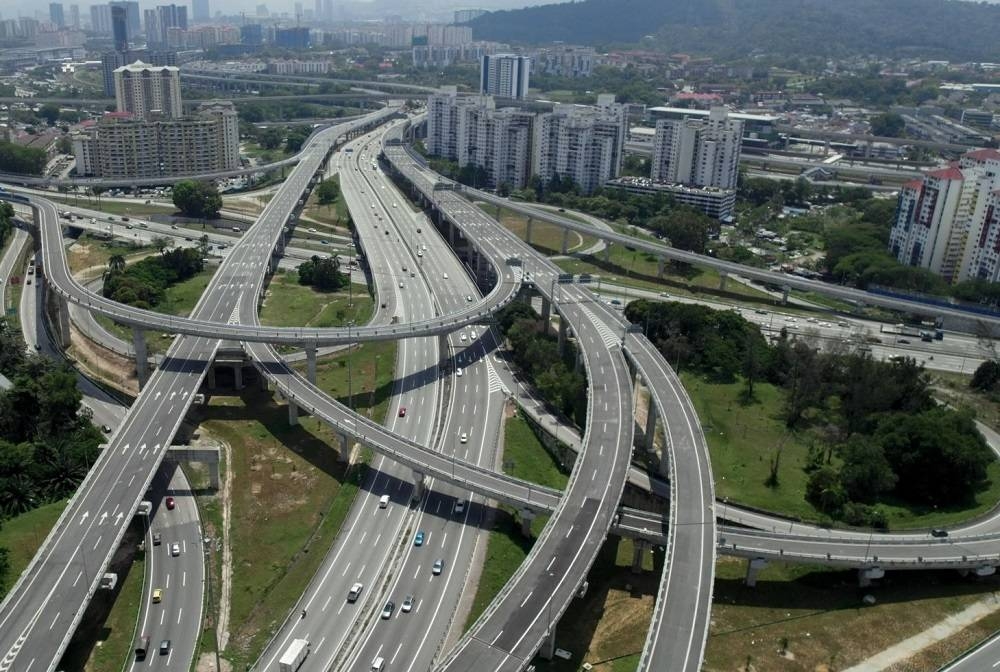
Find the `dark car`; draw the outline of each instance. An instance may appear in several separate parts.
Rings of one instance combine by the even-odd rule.
[[[948,537],[948,531],[944,529],[939,528],[935,528],[931,530],[931,536],[941,538]]]
[[[168,496],[165,501],[166,507],[169,510],[173,510],[175,507],[175,501],[173,497],[172,496]]]
[[[406,407],[400,407],[398,412],[398,416],[402,418],[406,416]]]
[[[163,639],[160,644],[159,651],[160,655],[166,655],[170,653],[171,645],[171,640],[167,639]]]

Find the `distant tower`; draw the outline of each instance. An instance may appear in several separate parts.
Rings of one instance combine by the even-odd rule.
[[[124,52],[128,50],[129,36],[127,14],[127,10],[125,6],[121,4],[111,4],[111,18],[113,42],[115,50],[120,52]]]
[[[197,22],[210,20],[210,13],[209,0],[192,0],[192,11],[193,21]]]
[[[50,20],[56,27],[61,28],[65,27],[65,23],[64,12],[62,3],[54,2],[49,4],[49,8]]]

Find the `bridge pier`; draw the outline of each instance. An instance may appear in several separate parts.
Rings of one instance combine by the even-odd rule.
[[[566,319],[561,316],[560,315],[558,335],[557,348],[560,355],[564,353],[566,345],[568,327]]]
[[[336,436],[339,438],[338,460],[344,462],[349,462],[351,451],[351,444],[350,437],[346,434],[340,434]]]
[[[238,391],[239,390],[243,389],[242,372],[242,363],[238,363],[233,365],[234,382],[234,389]]]
[[[647,451],[653,451],[655,442],[655,431],[658,412],[657,408],[652,396],[652,391],[651,389],[648,400],[644,439],[644,446]]]
[[[457,228],[454,224],[449,221],[445,220],[445,223],[448,227],[448,231],[449,243],[452,248],[455,248],[457,244]]]
[[[438,335],[438,344],[440,364],[440,369],[448,369],[451,362],[451,350],[447,334]]]
[[[768,563],[766,559],[762,558],[754,558],[748,560],[745,580],[745,584],[749,587],[755,587],[758,574],[763,569],[767,567]]]
[[[633,539],[633,556],[631,570],[631,574],[641,574],[643,571],[643,562],[644,554],[648,549],[648,542],[641,539]]]
[[[411,496],[411,501],[416,502],[420,501],[424,494],[425,489],[424,474],[421,472],[415,470],[412,472],[414,484]]]
[[[728,273],[725,271],[720,271],[720,279],[719,290],[725,291],[727,287]]]
[[[859,587],[865,588],[870,586],[873,580],[884,578],[885,572],[879,567],[875,566],[873,567],[858,569]]]
[[[543,296],[541,302],[541,322],[547,334],[548,331],[548,326],[551,316],[551,302]]]
[[[288,408],[288,416],[289,424],[293,426],[299,425],[299,420],[298,413],[299,409],[296,403],[289,398],[287,402]]]
[[[545,660],[551,660],[554,658],[555,650],[555,643],[556,625],[554,624],[550,624],[548,633],[542,643],[538,655]]]
[[[561,246],[561,254],[565,255],[568,251],[569,235],[570,232],[569,229],[564,229],[562,237]]]
[[[133,342],[136,361],[136,372],[140,390],[144,387],[149,378],[147,346],[143,330],[137,327],[133,327]]]
[[[657,278],[661,280],[664,276],[665,268],[665,259],[661,257],[657,259]]]
[[[533,219],[530,217],[528,217],[526,225],[526,234],[525,239],[527,244],[531,245],[533,225]]]
[[[791,289],[790,285],[783,285],[782,288],[782,300],[781,298],[782,305],[787,305]]]
[[[316,368],[317,370],[316,355],[317,345],[313,342],[305,344],[305,350],[307,362],[307,378],[310,383],[315,384],[316,382]]]
[[[536,512],[526,508],[520,511],[521,523],[521,531],[524,536],[530,538],[532,534],[532,525],[533,521],[536,517]]]
[[[213,365],[208,368],[206,384],[209,390],[216,390],[216,379],[215,366],[213,362]]]
[[[610,263],[611,251],[612,244],[610,241],[606,241],[606,245],[604,251],[604,259],[605,263]]]

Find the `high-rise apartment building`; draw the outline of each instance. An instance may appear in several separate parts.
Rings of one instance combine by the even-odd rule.
[[[259,45],[263,43],[263,30],[261,24],[247,24],[240,27],[240,40],[243,45]]]
[[[80,13],[80,9],[78,4],[71,4],[69,7],[69,17],[68,26],[74,30],[78,30],[81,28]]]
[[[890,233],[889,250],[901,263],[925,268],[954,283],[977,278],[995,282],[1000,280],[1000,200],[997,193],[1000,188],[1000,151],[992,149],[970,151],[947,167],[927,172],[921,179],[910,181],[900,191],[894,225]]]
[[[458,161],[460,167],[475,166],[484,170],[486,183],[480,186],[497,187],[503,185],[516,189],[525,187],[530,176],[533,114],[512,108],[496,110],[493,98],[485,96],[458,98],[455,87],[444,87],[441,93],[430,96],[428,103],[428,127],[427,148],[430,153]]]
[[[738,167],[744,122],[729,118],[726,108],[717,107],[710,110],[708,117],[657,120],[650,177],[655,181],[735,190],[737,183]]]
[[[116,6],[123,7],[125,11],[126,31],[126,39],[132,41],[138,36],[141,31],[141,24],[140,20],[141,16],[139,5],[137,0],[113,0],[107,4],[113,8]]]
[[[49,4],[49,11],[50,21],[58,28],[62,28],[66,26],[64,10],[62,3],[54,2]]]
[[[624,106],[614,102],[614,95],[601,94],[596,107],[572,105],[557,105],[552,112],[539,115],[536,121],[532,172],[546,184],[555,178],[571,178],[582,193],[591,193],[621,173],[627,125],[627,118]]]
[[[171,4],[169,5],[157,6],[155,10],[145,10],[147,44],[169,45],[170,28],[174,28],[186,31],[188,27],[187,12],[187,6]]]
[[[114,83],[117,112],[124,112],[146,119],[156,116],[175,118],[182,116],[179,69],[171,66],[155,66],[138,61],[114,70]]]
[[[194,22],[203,21],[210,21],[210,13],[209,0],[192,0],[192,17]]]
[[[494,55],[484,55],[481,61],[480,86],[480,93],[504,98],[521,99],[526,97],[529,85],[530,59],[526,57],[513,54],[498,54]]]
[[[239,152],[238,115],[230,102],[213,102],[201,105],[193,115],[176,119],[144,120],[120,113],[111,113],[94,126],[72,137],[78,175],[143,178],[204,173],[240,168]]]
[[[111,9],[109,5],[104,4],[100,5],[92,5],[90,8],[91,26],[91,30],[96,33],[103,35],[110,35],[112,31],[111,18]]]
[[[310,40],[309,29],[306,27],[293,27],[291,28],[278,28],[275,30],[274,41],[275,46],[290,49],[305,49],[309,47]]]
[[[487,13],[486,10],[480,9],[460,9],[453,12],[453,24],[461,24],[469,22]]]

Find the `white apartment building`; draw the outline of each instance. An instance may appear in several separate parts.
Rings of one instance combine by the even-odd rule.
[[[114,70],[114,83],[117,111],[129,113],[147,119],[154,115],[176,118],[182,115],[179,68],[172,66],[156,66],[138,61]]]
[[[78,176],[141,178],[204,173],[240,168],[238,117],[234,106],[228,102],[212,102],[200,106],[194,115],[174,119],[142,120],[123,113],[109,114],[97,124],[72,138]]]
[[[552,112],[539,115],[536,121],[532,172],[546,184],[555,177],[571,177],[582,193],[589,194],[620,174],[622,164],[627,124],[624,106],[614,102],[614,95],[601,94],[596,107],[572,105],[557,105]]]
[[[970,151],[948,167],[928,172],[920,179],[909,182],[900,190],[895,223],[890,233],[889,250],[901,263],[926,268],[953,283],[976,278],[996,281],[1000,272],[1000,247],[998,237],[997,191],[1000,187],[1000,151],[992,149]]]
[[[531,54],[532,66],[532,73],[574,78],[591,76],[597,57],[594,48],[590,47],[567,45],[562,45],[537,50]]]
[[[443,87],[442,92],[428,97],[428,132],[426,145],[429,153],[456,161],[461,168],[470,165],[482,167],[486,172],[488,184],[480,186],[489,187],[508,186],[514,190],[525,187],[530,176],[533,114],[510,108],[496,110],[493,97],[458,97],[455,87]]]
[[[511,54],[497,54],[495,55],[484,55],[481,60],[481,72],[480,93],[484,95],[490,95],[503,98],[522,99],[526,97],[529,88],[530,70],[530,61],[528,57]]]
[[[657,121],[651,166],[651,179],[661,182],[727,189],[736,189],[743,125],[743,121],[731,118],[725,108],[717,107],[711,109],[707,117],[676,119],[661,119]]]

